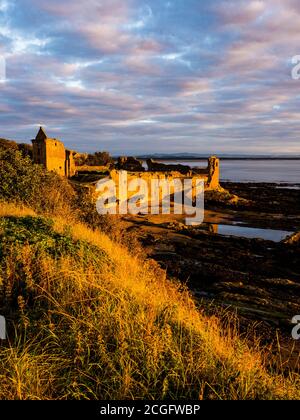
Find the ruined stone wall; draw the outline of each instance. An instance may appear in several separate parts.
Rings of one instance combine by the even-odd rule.
[[[65,152],[65,176],[69,178],[75,175],[76,171],[76,170],[73,151],[67,150]]]
[[[115,195],[115,199],[118,204],[118,210],[123,214],[128,211],[127,206],[133,196],[132,204],[134,203],[134,212],[139,213],[147,213],[150,211],[154,214],[168,214],[166,212],[180,210],[182,204],[190,206],[189,201],[191,198],[194,203],[203,199],[199,194],[202,190],[196,190],[198,180],[204,181],[204,191],[221,189],[219,182],[219,160],[215,157],[211,157],[208,162],[208,168],[199,168],[199,172],[194,172],[193,169],[186,174],[178,171],[130,171],[114,169],[110,173],[110,179],[114,181],[114,185],[107,184],[107,178],[99,180],[93,194],[94,199],[98,200],[104,191],[110,195]],[[132,182],[138,179],[145,182],[141,184]],[[129,191],[129,183],[132,190]],[[192,223],[198,224],[198,222],[192,221]],[[179,179],[180,183],[174,181]],[[184,182],[188,180],[193,182]],[[190,210],[194,210],[193,206]],[[196,209],[196,213],[200,217]],[[156,188],[159,187],[159,192]],[[112,186],[113,189],[109,191]]]
[[[66,176],[65,169],[66,151],[63,143],[58,140],[54,139],[45,139],[46,159],[46,166],[47,170],[55,172],[62,176]]]
[[[214,190],[214,189],[218,189],[220,186],[219,181],[220,183],[220,160],[215,156],[211,156],[208,160],[208,174],[207,189]]]
[[[187,176],[179,172],[172,171],[174,172],[127,172],[127,179],[128,183],[137,178],[139,178],[147,182],[148,190],[149,196],[148,194],[148,199],[151,200],[151,183],[153,179],[160,180],[166,180],[171,182],[177,179],[181,180],[183,186],[183,181],[187,179],[193,179],[193,197],[195,197],[195,191],[194,191],[197,179],[203,180],[206,186],[208,177],[207,175],[201,175]],[[119,196],[119,179],[120,171],[116,170],[112,170],[110,174],[111,179],[115,182],[116,186],[116,192],[118,198]],[[128,200],[132,196],[136,194],[136,190],[128,193]],[[171,194],[174,192],[172,189]]]
[[[220,163],[218,158],[212,155],[208,160],[208,164],[206,168],[192,168],[188,166],[179,164],[170,164],[170,165],[158,162],[151,159],[147,160],[148,171],[145,171],[140,161],[139,161],[134,158],[120,158],[116,166],[116,170],[126,170],[128,174],[128,178],[131,179],[138,177],[150,182],[152,178],[165,179],[181,179],[196,178],[203,179],[205,183],[205,190],[214,190],[220,188],[219,182],[220,172]],[[134,159],[137,164],[138,162],[137,169],[131,169],[125,165]],[[115,177],[115,173],[113,172],[111,177]]]
[[[137,177],[147,181],[150,185],[151,179],[166,179],[170,180],[179,179],[199,179],[204,180],[206,190],[214,190],[220,188],[219,180],[220,176],[220,163],[218,157],[213,156],[208,159],[208,164],[207,168],[192,168],[186,167],[182,165],[165,165],[159,163],[151,168],[157,168],[157,169],[143,172],[139,171],[127,171],[128,181],[129,181]],[[119,170],[112,170],[111,173],[111,178],[117,183],[119,175]],[[168,166],[168,170],[164,171],[165,166]],[[172,168],[178,169],[176,170],[171,170]],[[184,169],[182,172],[182,167]],[[153,161],[150,163],[154,163]]]
[[[41,164],[45,166],[46,168],[46,145],[44,141],[32,140],[33,146],[33,162],[37,164]]]

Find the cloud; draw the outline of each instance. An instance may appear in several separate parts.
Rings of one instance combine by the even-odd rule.
[[[7,0],[0,2],[0,54],[6,58],[7,82],[0,85],[0,135],[28,142],[35,134],[37,123],[46,125],[49,133],[62,138],[70,148],[89,151],[105,148],[114,153],[129,153],[186,151],[207,153],[261,151],[300,152],[298,136],[300,121],[298,82],[291,79],[291,57],[299,53],[300,19],[300,3],[295,0],[212,0],[206,3],[195,0],[151,0],[87,0],[84,4],[78,0]]]

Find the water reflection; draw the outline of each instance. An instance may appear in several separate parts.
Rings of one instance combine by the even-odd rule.
[[[209,231],[213,233],[217,233],[221,235],[228,236],[232,236],[243,237],[253,239],[255,238],[260,239],[268,240],[276,242],[280,242],[288,236],[294,233],[290,231],[256,228],[250,227],[233,225],[217,224],[209,224],[208,227]]]

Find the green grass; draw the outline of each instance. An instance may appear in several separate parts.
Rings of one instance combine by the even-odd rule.
[[[4,258],[7,252],[13,247],[22,249],[22,246],[27,245],[33,246],[35,254],[44,252],[54,257],[66,255],[76,257],[80,252],[84,261],[90,263],[90,259],[96,259],[97,262],[100,253],[98,248],[85,241],[78,240],[74,241],[71,235],[71,229],[67,225],[62,234],[54,231],[54,221],[48,218],[37,216],[34,217],[30,216],[18,217],[14,216],[0,217],[0,257]]]
[[[0,347],[0,399],[7,399],[205,399],[299,399],[299,379],[296,375],[284,376],[282,372],[270,372],[264,361],[267,355],[258,345],[252,348],[229,327],[225,331],[216,316],[208,317],[197,309],[188,291],[167,279],[165,273],[154,262],[142,260],[111,240],[104,234],[93,231],[81,223],[69,222],[63,218],[44,218],[8,205],[2,205],[0,212],[0,313],[7,317],[9,340]]]

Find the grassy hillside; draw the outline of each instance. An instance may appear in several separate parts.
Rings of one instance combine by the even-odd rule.
[[[207,317],[196,306],[188,291],[178,284],[167,279],[164,271],[151,261],[144,261],[131,242],[131,250],[111,239],[97,227],[97,218],[92,216],[91,206],[78,207],[78,197],[67,182],[52,174],[48,174],[17,152],[5,151],[0,157],[0,314],[6,316],[8,327],[8,340],[0,344],[0,399],[161,399],[166,398],[235,399],[271,399],[300,398],[299,376],[271,371],[265,363],[269,355],[257,346],[252,348],[236,334],[235,328],[224,329],[216,317]],[[86,220],[94,229],[81,222],[83,209],[88,209]]]
[[[68,398],[94,399],[99,398],[211,398],[215,399],[282,398],[300,398],[296,380],[285,378],[279,373],[268,373],[258,352],[249,348],[232,330],[223,331],[216,318],[207,318],[197,310],[188,292],[166,279],[164,272],[151,262],[144,262],[129,254],[127,250],[114,243],[105,235],[91,230],[81,223],[68,224],[65,219],[36,216],[32,210],[2,203],[0,208],[1,312],[9,321],[9,343],[0,348],[0,397],[13,399]]]

